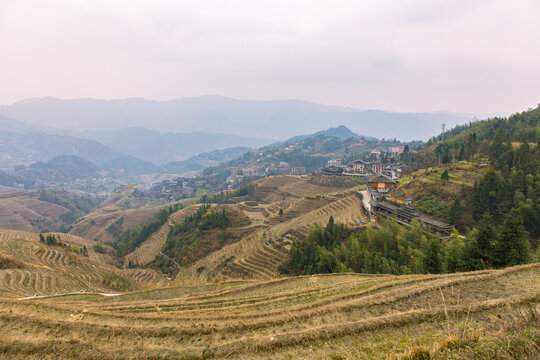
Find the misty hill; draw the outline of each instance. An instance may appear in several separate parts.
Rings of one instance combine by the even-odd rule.
[[[321,135],[328,136],[332,136],[338,138],[343,141],[351,138],[359,137],[359,135],[353,132],[345,126],[341,125],[338,127],[316,132],[316,133],[309,135],[301,135],[295,136],[285,141],[285,143],[292,144],[310,137],[315,137]]]
[[[336,128],[310,135],[299,136],[296,141],[289,140],[283,143],[275,143],[247,153],[242,156],[215,167],[205,169],[203,173],[210,176],[230,173],[230,168],[241,168],[244,172],[269,175],[282,173],[283,169],[279,168],[281,163],[286,163],[290,167],[304,167],[307,173],[315,171],[326,165],[327,161],[331,159],[345,159],[351,161],[363,153],[365,154],[374,149],[386,152],[391,146],[404,146],[405,143],[395,140],[385,140],[358,136],[350,137],[345,135],[346,139],[342,141],[338,136],[328,135],[328,133],[336,133]],[[350,130],[345,127],[338,127],[337,134],[350,134]],[[411,142],[410,147],[417,147],[419,143]],[[287,168],[284,172],[289,173]]]
[[[25,123],[11,118],[0,115],[0,128],[3,131],[18,133],[34,132],[37,131],[37,127]]]
[[[25,190],[40,189],[56,189],[79,190],[97,194],[103,192],[110,192],[125,182],[125,178],[120,177],[118,172],[104,170],[93,163],[83,158],[73,155],[60,155],[48,161],[34,163],[29,166],[18,166],[13,171],[7,172],[0,171],[0,185],[12,187],[17,187],[22,184]]]
[[[164,132],[197,132],[224,133],[266,139],[286,139],[296,135],[310,133],[341,124],[358,133],[379,138],[392,138],[397,137],[401,140],[426,139],[439,133],[442,122],[449,128],[469,121],[471,117],[443,112],[431,113],[403,113],[367,110],[317,104],[298,100],[265,101],[239,100],[218,96],[203,96],[201,97],[179,99],[161,102],[136,98],[117,100],[76,99],[64,100],[49,97],[28,99],[9,105],[0,106],[0,114],[33,124],[39,124],[68,129],[83,130],[114,130],[120,128],[137,126],[150,127],[154,130]]]
[[[152,163],[147,162],[136,158],[132,156],[126,155],[128,156],[121,156],[114,159],[108,161],[103,164],[103,168],[110,171],[120,171],[120,176],[133,176],[152,173],[157,170],[157,166]]]
[[[61,135],[52,135],[41,132],[9,132],[2,129],[0,132],[0,168],[12,168],[19,165],[28,165],[40,161],[47,161],[59,155],[77,155],[87,159],[97,164],[100,164],[108,160],[112,160],[121,154],[104,145],[96,141]]]
[[[205,169],[205,168],[219,165],[223,163],[237,158],[252,150],[251,148],[241,147],[236,147],[222,150],[215,150],[210,152],[199,154],[191,158],[184,161],[172,162],[159,167],[159,172],[163,174],[181,174],[192,171],[197,171]]]
[[[216,150],[237,147],[244,147],[257,148],[270,143],[271,141],[234,135],[226,134],[194,132],[192,133],[163,133],[155,131],[142,127],[134,127],[110,131],[104,131],[85,133],[80,133],[80,136],[84,136],[100,142],[118,152],[135,157],[139,159],[159,165],[177,161],[185,160],[199,154]]]
[[[99,168],[91,162],[78,156],[70,155],[60,155],[44,163],[40,161],[29,166],[28,170],[24,171],[23,173],[42,181],[68,181],[91,177],[101,177],[102,175]]]

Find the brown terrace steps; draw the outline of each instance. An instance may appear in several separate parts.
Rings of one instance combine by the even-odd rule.
[[[39,234],[34,234],[34,239],[27,239],[20,237],[10,238],[4,233],[0,245],[0,253],[12,259],[14,265],[7,269],[0,269],[0,292],[11,296],[46,295],[79,291],[83,289],[110,292],[130,289],[141,289],[140,285],[148,281],[153,284],[165,283],[163,279],[153,270],[139,270],[133,274],[129,271],[123,271],[104,263],[77,254],[59,246],[49,246],[40,242],[37,238]]]
[[[275,225],[282,222],[286,222],[290,220],[319,208],[323,207],[332,201],[334,199],[328,198],[315,198],[305,197],[300,199],[295,200],[288,208],[284,209],[284,213],[282,217],[278,215],[279,209],[264,222],[270,225]]]
[[[278,275],[277,270],[278,266],[285,261],[288,254],[286,251],[279,251],[272,245],[276,243],[271,239],[262,238],[259,242],[258,246],[254,248],[252,252],[237,262],[236,263],[245,268],[247,272],[252,272],[254,278],[264,279],[265,277],[272,278]]]
[[[186,217],[193,215],[202,204],[194,204],[182,209],[181,209],[170,215],[168,221],[131,253],[125,256],[124,265],[126,265],[130,262],[136,264],[144,265],[153,261],[163,248],[166,242],[167,236],[171,226],[182,223]]]

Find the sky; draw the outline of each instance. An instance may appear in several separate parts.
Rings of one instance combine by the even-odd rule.
[[[540,101],[540,0],[332,0],[211,0],[88,0],[0,0],[0,104],[8,104],[29,97],[88,98],[114,99],[133,97],[161,100],[215,94],[241,99],[300,99],[325,104],[396,111],[448,111],[478,114],[512,113],[536,106]]]

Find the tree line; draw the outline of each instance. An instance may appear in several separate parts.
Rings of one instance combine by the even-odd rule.
[[[39,237],[40,242],[45,244],[49,246],[58,246],[63,248],[69,251],[77,253],[85,257],[88,257],[88,251],[86,246],[79,246],[71,244],[67,244],[60,241],[60,237],[52,234],[45,236],[40,232]]]
[[[225,230],[229,224],[230,220],[228,215],[224,208],[220,210],[211,211],[211,204],[206,204],[199,207],[195,214],[186,217],[182,223],[170,227],[165,245],[162,251],[162,255],[158,256],[149,266],[170,275],[175,275],[178,271],[178,264],[183,265],[185,262],[185,258],[192,246],[199,246],[198,240],[203,236],[206,231],[217,229]],[[225,242],[228,233],[225,231],[221,234],[219,241]]]
[[[156,213],[147,221],[139,225],[135,228],[121,233],[116,243],[110,243],[111,246],[115,247],[118,257],[122,257],[128,254],[134,250],[143,242],[147,239],[162,226],[166,223],[169,215],[181,209],[181,204],[177,203],[160,210]]]
[[[519,211],[514,209],[505,216],[504,224],[498,232],[489,216],[485,214],[477,228],[470,231],[466,237],[461,237],[455,230],[450,238],[444,239],[426,233],[422,224],[414,220],[410,227],[401,226],[391,220],[381,220],[382,229],[376,229],[369,226],[362,231],[353,233],[343,224],[335,223],[331,216],[325,228],[319,224],[312,226],[306,241],[295,241],[292,246],[289,260],[280,266],[281,273],[294,275],[323,273],[346,272],[393,274],[447,273],[506,267],[540,260],[540,252],[532,253]]]

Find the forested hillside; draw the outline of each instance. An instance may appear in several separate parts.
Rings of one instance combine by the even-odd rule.
[[[426,167],[400,180],[402,189],[394,190],[390,195],[405,197],[416,189],[415,204],[421,210],[450,222],[465,236],[459,236],[457,230],[449,239],[441,239],[424,233],[420,224],[414,222],[410,230],[388,221],[381,221],[379,229],[369,227],[364,231],[351,234],[344,225],[334,224],[332,218],[325,227],[318,225],[312,228],[306,241],[293,243],[290,261],[282,266],[282,273],[307,274],[350,271],[368,273],[390,273],[394,274],[455,272],[505,267],[540,260],[538,241],[540,234],[540,153],[538,144],[540,140],[540,107],[505,118],[492,119],[457,127],[429,141],[421,150],[402,153],[401,160],[408,165],[408,171]]]

